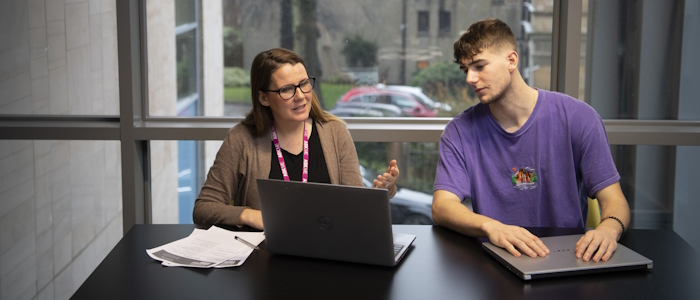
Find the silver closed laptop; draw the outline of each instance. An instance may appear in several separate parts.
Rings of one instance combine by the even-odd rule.
[[[653,261],[618,243],[617,249],[608,261],[595,262],[591,261],[586,262],[575,257],[575,243],[584,235],[570,235],[547,237],[540,238],[550,251],[549,256],[532,258],[526,255],[515,257],[506,250],[487,242],[482,243],[483,248],[496,259],[519,277],[525,280],[550,277],[616,271],[653,268]]]
[[[273,253],[387,266],[395,266],[404,255],[416,236],[407,234],[393,233],[392,228],[388,190],[326,184],[268,179],[257,179],[259,197],[265,232],[265,241],[268,252]]]

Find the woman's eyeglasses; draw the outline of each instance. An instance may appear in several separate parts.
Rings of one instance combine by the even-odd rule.
[[[308,93],[312,91],[314,86],[315,81],[315,77],[310,77],[304,80],[297,85],[288,85],[276,90],[263,90],[266,92],[274,92],[278,93],[283,100],[287,100],[291,99],[295,96],[297,88],[304,93]]]

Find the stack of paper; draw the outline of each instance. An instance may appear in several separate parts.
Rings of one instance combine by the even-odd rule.
[[[233,267],[242,265],[248,257],[264,239],[264,232],[239,232],[231,231],[214,226],[206,230],[200,229],[195,229],[188,237],[154,248],[146,250],[147,254],[154,259],[161,261],[164,266],[178,266],[204,268],[214,268]]]

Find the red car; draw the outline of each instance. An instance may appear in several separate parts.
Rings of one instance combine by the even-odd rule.
[[[358,87],[352,89],[341,97],[340,102],[354,102],[377,103],[389,104],[394,105],[400,108],[403,116],[414,117],[437,117],[437,109],[432,107],[428,108],[422,103],[409,93],[401,91],[382,89],[371,87]]]

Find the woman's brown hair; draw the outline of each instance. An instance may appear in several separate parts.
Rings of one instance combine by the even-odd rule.
[[[299,62],[306,67],[305,63],[301,57],[292,51],[282,48],[275,48],[259,53],[254,59],[251,68],[250,77],[252,108],[245,118],[242,123],[250,128],[254,135],[259,136],[265,135],[269,131],[271,126],[274,122],[274,118],[270,108],[261,104],[258,99],[258,92],[268,90],[271,82],[271,77],[273,73],[285,64],[295,65]],[[343,122],[339,118],[323,110],[317,97],[314,91],[312,91],[311,107],[310,116],[319,122],[324,123],[331,121],[338,121]]]

